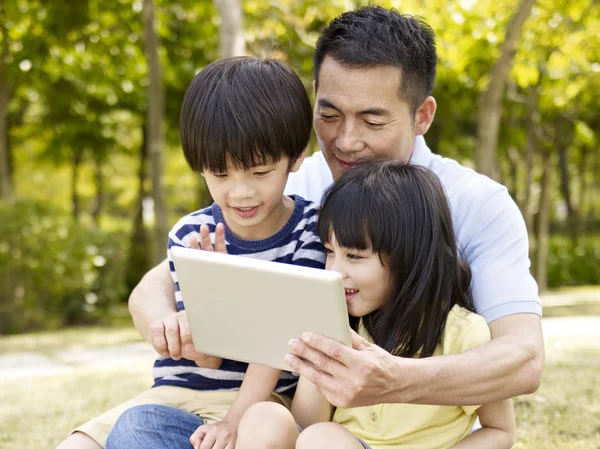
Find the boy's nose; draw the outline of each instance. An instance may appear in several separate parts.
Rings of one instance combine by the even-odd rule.
[[[256,190],[250,185],[245,183],[238,183],[230,192],[230,197],[236,199],[243,199],[252,198],[256,194]]]

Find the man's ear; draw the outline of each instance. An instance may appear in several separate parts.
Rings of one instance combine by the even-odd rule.
[[[431,96],[428,96],[421,104],[417,110],[415,117],[415,135],[424,135],[428,131],[434,118],[437,106],[435,99]]]
[[[301,154],[292,165],[290,168],[290,173],[292,173],[298,171],[302,164],[304,160],[305,156],[306,150],[301,153]]]

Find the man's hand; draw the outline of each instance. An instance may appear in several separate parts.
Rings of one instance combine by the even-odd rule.
[[[183,358],[194,361],[198,366],[215,369],[221,366],[222,359],[197,352],[193,344],[186,311],[183,310],[178,312],[170,314],[161,319],[156,320],[150,325],[151,335],[151,344],[158,353],[164,356],[179,360]]]
[[[237,436],[237,425],[226,420],[224,420],[217,423],[211,424],[206,424],[201,426],[194,432],[190,438],[190,442],[195,449],[234,449],[235,447]]]
[[[345,408],[363,406],[389,402],[385,400],[394,389],[390,374],[397,370],[397,361],[401,360],[410,363],[410,359],[402,359],[393,356],[381,348],[366,341],[352,330],[352,349],[336,341],[317,334],[308,333],[303,335],[301,340],[290,340],[291,354],[287,354],[285,360],[290,366],[313,383],[319,391],[333,406]]]

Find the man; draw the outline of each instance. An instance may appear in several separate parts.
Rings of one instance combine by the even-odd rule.
[[[316,384],[324,396],[335,406],[346,407],[396,402],[447,405],[481,404],[535,391],[540,384],[544,355],[541,322],[541,307],[535,282],[529,272],[528,241],[522,216],[504,187],[450,160],[431,154],[423,138],[434,117],[436,106],[432,93],[436,69],[436,52],[433,32],[424,22],[375,6],[369,6],[353,12],[347,12],[330,23],[318,41],[314,59],[315,89],[314,127],[322,151],[307,159],[301,169],[290,178],[286,192],[298,194],[312,200],[319,200],[325,188],[343,172],[352,168],[363,157],[373,155],[405,160],[428,167],[439,176],[446,189],[452,209],[455,229],[461,254],[472,267],[475,308],[488,322],[493,337],[490,343],[458,355],[413,359],[395,357],[358,337],[350,349],[317,335],[307,335],[292,342],[289,363]],[[201,366],[211,366],[215,359],[194,351],[185,314],[176,310],[173,285],[166,260],[149,272],[132,293],[129,304],[136,328],[162,355],[193,360]],[[144,442],[152,441],[153,432],[168,432],[166,425],[156,431],[150,415],[140,414],[121,424],[121,431],[135,431]],[[188,431],[181,426],[175,432]]]

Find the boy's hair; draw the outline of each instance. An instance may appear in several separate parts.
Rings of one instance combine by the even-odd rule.
[[[271,161],[276,162],[286,155],[291,164],[297,160],[309,143],[312,124],[312,108],[304,85],[290,66],[283,61],[250,57],[233,57],[216,61],[200,71],[187,89],[181,110],[180,125],[181,142],[187,162],[194,171],[201,172],[206,170],[217,173],[226,172],[227,155],[233,167],[245,169]]]
[[[319,73],[322,63],[326,56],[333,58],[337,63],[350,68],[368,68],[380,66],[391,66],[399,69],[401,74],[400,98],[408,103],[413,116],[425,98],[432,94],[435,81],[437,61],[435,39],[435,34],[431,28],[423,19],[374,5],[369,5],[354,11],[346,12],[334,19],[323,29],[317,42],[314,57],[314,76],[316,90],[319,84]]]
[[[425,168],[389,160],[372,160],[343,174],[325,194],[318,225],[320,239],[327,244],[333,231],[338,246],[362,250],[370,248],[379,256],[384,266],[390,270],[394,284],[389,298],[381,308],[363,317],[363,323],[376,344],[393,354],[406,357],[430,357],[441,342],[448,315],[455,303],[474,312],[470,288],[471,274],[469,266],[459,256],[449,206],[443,187],[436,175]],[[350,317],[353,327],[356,331],[359,319]]]

